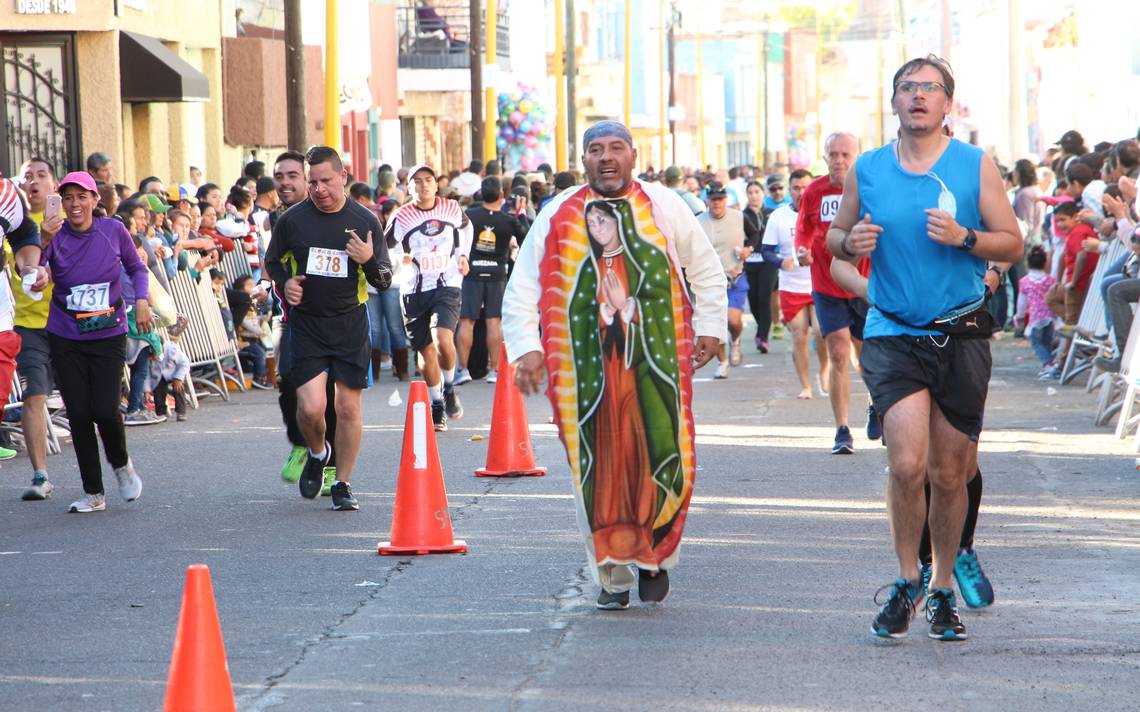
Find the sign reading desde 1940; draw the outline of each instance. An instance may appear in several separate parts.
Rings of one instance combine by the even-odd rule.
[[[17,14],[76,14],[77,0],[16,0],[16,10]]]

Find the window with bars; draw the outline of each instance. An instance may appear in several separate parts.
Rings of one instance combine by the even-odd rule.
[[[0,96],[2,100],[3,139],[0,143],[0,170],[10,177],[26,159],[36,156],[51,160],[59,174],[81,167],[74,74],[74,59],[72,39],[66,35],[0,34]]]

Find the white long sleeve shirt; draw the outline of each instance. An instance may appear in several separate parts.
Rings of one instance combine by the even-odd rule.
[[[696,336],[708,336],[723,340],[727,321],[727,295],[724,271],[716,252],[688,206],[674,191],[658,184],[636,181],[652,202],[655,222],[674,249],[694,297],[693,314],[693,328]],[[508,358],[512,363],[531,351],[543,351],[539,332],[540,316],[538,309],[541,293],[539,268],[544,257],[551,216],[557,213],[561,204],[581,189],[563,192],[541,211],[532,225],[520,250],[505,292],[502,313],[502,327]]]

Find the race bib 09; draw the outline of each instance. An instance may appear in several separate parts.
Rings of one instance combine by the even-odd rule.
[[[109,309],[109,283],[76,285],[72,287],[66,303],[69,311],[84,312],[101,311]]]
[[[338,278],[348,278],[348,257],[346,251],[321,248],[310,248],[306,268],[306,274],[311,275]]]

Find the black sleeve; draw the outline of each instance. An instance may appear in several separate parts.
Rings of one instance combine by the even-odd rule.
[[[267,247],[264,261],[266,272],[272,281],[278,294],[284,295],[284,284],[291,276],[283,261],[286,255],[290,250],[288,236],[288,231],[292,218],[288,212],[281,215],[273,229],[270,241]]]
[[[390,287],[392,279],[392,268],[389,256],[387,239],[374,240],[373,245],[374,253],[371,260],[360,266],[366,280],[371,286],[379,291],[384,291]],[[369,213],[368,218],[370,225],[370,229],[375,236],[383,233],[382,227],[374,214]]]
[[[755,251],[760,249],[763,232],[751,218],[746,214],[744,218],[745,246],[752,248]]]
[[[512,235],[520,246],[524,240],[525,240],[528,228],[523,225],[523,220],[516,216],[510,215]]]

